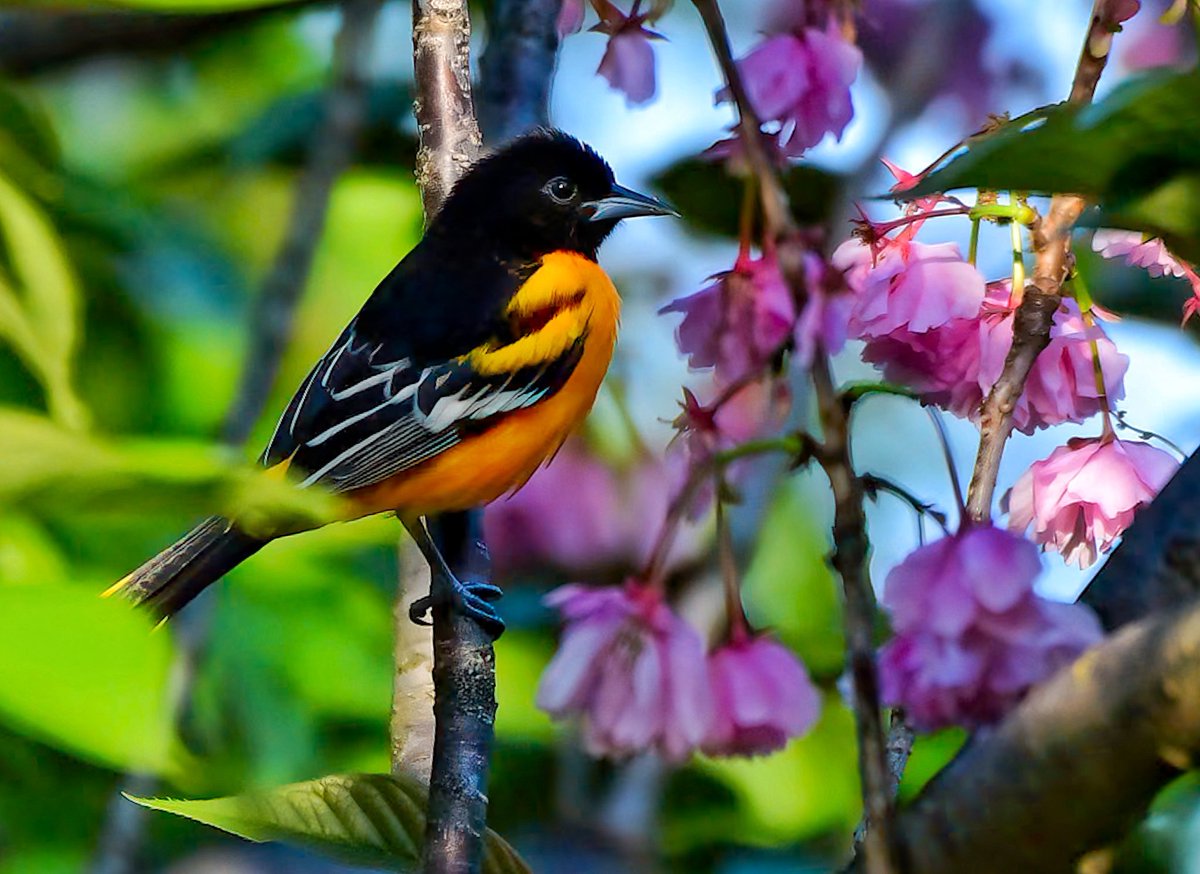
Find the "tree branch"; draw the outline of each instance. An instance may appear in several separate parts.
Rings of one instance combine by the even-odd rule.
[[[350,164],[366,110],[366,76],[374,24],[382,0],[347,0],[343,5],[343,22],[335,41],[332,83],[325,100],[323,119],[297,183],[292,209],[284,237],[252,311],[247,356],[236,398],[226,417],[222,433],[224,442],[240,446],[249,436],[274,386],[287,342],[291,335],[296,307],[305,286],[322,232],[334,183]]]
[[[494,0],[487,8],[488,40],[480,61],[479,92],[479,119],[485,140],[494,146],[529,130],[547,124],[549,97],[559,42],[556,26],[561,0]]]
[[[909,871],[931,874],[970,871],[974,874],[1056,874],[1071,870],[1081,854],[1112,841],[1142,816],[1156,793],[1184,769],[1192,767],[1200,748],[1200,603],[1194,599],[1184,610],[1151,616],[1125,628],[1038,687],[991,735],[977,736],[897,819],[897,833]],[[1193,557],[1190,574],[1200,573]]]
[[[972,519],[983,520],[990,517],[1001,457],[1013,427],[1012,415],[1037,357],[1048,344],[1054,315],[1061,301],[1061,287],[1070,270],[1070,245],[1072,229],[1087,203],[1081,197],[1061,193],[1053,198],[1047,215],[1034,232],[1035,265],[1031,281],[1025,286],[1023,298],[1014,316],[1013,341],[1001,374],[982,405],[980,419],[980,443],[968,492],[967,513]],[[1091,20],[1077,67],[1069,99],[1071,103],[1089,103],[1107,61],[1113,34],[1117,29],[1121,0],[1094,0]]]
[[[1172,611],[1200,595],[1200,481],[1200,454],[1193,454],[1151,504],[1138,512],[1133,523],[1123,536],[1120,544],[1079,599],[1096,610],[1106,628],[1112,630],[1156,611]]]
[[[247,355],[243,365],[241,385],[222,429],[222,441],[232,447],[242,447],[267,403],[292,326],[292,315],[311,268],[313,253],[319,241],[332,185],[351,160],[356,134],[362,122],[365,84],[362,71],[381,0],[347,0],[335,45],[331,75],[322,124],[296,186],[288,232],[266,280],[250,324]],[[140,869],[137,857],[144,838],[148,809],[129,803],[120,792],[138,796],[153,795],[157,780],[149,774],[128,774],[111,802],[91,869],[92,874],[126,874]],[[199,664],[206,649],[212,606],[203,598],[176,621],[177,649],[171,684],[173,718],[178,722],[186,720]]]
[[[897,869],[890,826],[893,810],[893,794],[879,702],[874,643],[875,604],[867,560],[869,547],[865,527],[863,482],[854,472],[850,451],[849,412],[834,386],[827,355],[817,354],[811,369],[825,441],[813,451],[829,478],[835,501],[833,564],[843,582],[848,660],[852,683],[865,820],[864,856],[869,874],[889,874]],[[692,0],[706,27],[710,42],[739,114],[738,131],[760,190],[767,245],[772,245],[782,272],[799,304],[808,296],[802,267],[806,244],[794,222],[778,170],[769,153],[756,115],[733,57],[726,27],[716,0]]]
[[[0,73],[13,77],[27,77],[98,57],[116,54],[152,55],[168,57],[201,41],[278,14],[327,3],[331,0],[290,0],[280,4],[206,14],[127,11],[82,11],[66,9],[12,9],[0,14]]]

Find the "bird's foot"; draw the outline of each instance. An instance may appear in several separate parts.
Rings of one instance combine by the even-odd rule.
[[[502,588],[491,583],[479,581],[463,582],[452,576],[445,580],[436,575],[431,584],[430,594],[413,602],[409,609],[410,620],[419,625],[433,624],[427,617],[433,607],[444,605],[474,621],[494,639],[498,639],[505,629],[505,624],[494,605],[503,595]]]

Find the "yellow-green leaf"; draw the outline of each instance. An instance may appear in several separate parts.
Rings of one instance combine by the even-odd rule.
[[[17,410],[0,408],[0,495],[0,506],[142,515],[155,510],[190,511],[195,517],[217,514],[232,518],[252,533],[309,528],[339,518],[340,501],[319,489],[301,489],[248,463],[234,461],[224,449],[210,444],[179,440],[144,440],[117,444],[63,428],[48,419]]]
[[[205,800],[129,799],[139,804],[201,822],[253,841],[286,841],[308,846],[331,857],[357,864],[381,866],[397,871],[413,871],[419,866],[425,826],[426,788],[414,778],[394,775],[362,774],[329,776],[260,793]],[[530,869],[500,836],[488,830],[482,874],[529,874]]]
[[[173,649],[169,633],[153,631],[153,619],[124,602],[101,600],[94,592],[61,585],[0,585],[0,659],[5,679],[0,685],[0,720],[9,727],[94,762],[119,769],[163,774],[180,761],[174,733],[168,686]]]

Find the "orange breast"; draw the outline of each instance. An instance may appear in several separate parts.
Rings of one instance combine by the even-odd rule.
[[[551,458],[571,432],[587,417],[611,360],[619,316],[619,297],[609,278],[597,264],[575,253],[557,252],[545,257],[541,266],[515,296],[509,310],[538,309],[553,300],[583,297],[533,336],[480,356],[476,366],[505,368],[538,362],[540,355],[552,355],[581,335],[586,337],[582,357],[565,384],[551,396],[529,408],[501,416],[495,424],[429,460],[390,479],[349,495],[362,516],[390,510],[413,515],[464,509],[486,503],[522,486],[538,467]]]

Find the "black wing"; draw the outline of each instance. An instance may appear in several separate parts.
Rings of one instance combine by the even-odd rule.
[[[388,352],[387,344],[362,340],[353,322],[309,374],[282,417],[262,460],[269,465],[291,458],[290,470],[302,472],[301,486],[318,484],[340,493],[375,484],[447,450],[497,417],[532,405],[558,389],[567,380],[582,355],[583,336],[554,359],[508,373],[483,375],[475,372],[465,358],[423,365]]]

